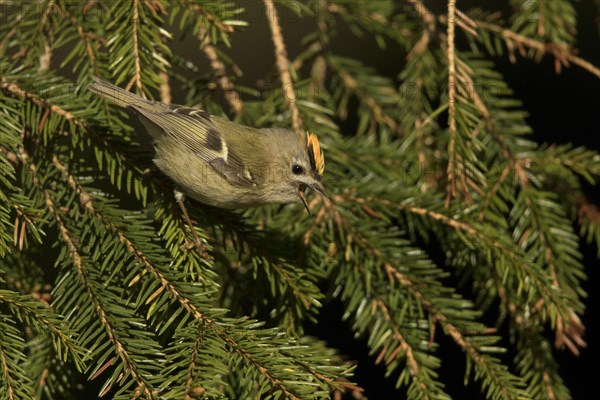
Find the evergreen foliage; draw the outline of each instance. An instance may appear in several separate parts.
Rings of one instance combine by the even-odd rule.
[[[478,384],[485,399],[570,399],[570,393],[561,378],[553,347],[578,353],[585,345],[580,317],[585,309],[580,238],[600,246],[600,210],[583,193],[582,182],[596,183],[600,176],[600,154],[570,145],[539,144],[531,140],[524,110],[492,63],[492,56],[554,58],[556,68],[582,68],[600,78],[600,70],[575,54],[576,12],[570,0],[511,0],[511,15],[463,8],[453,0],[424,3],[418,0],[339,1],[325,0],[262,2],[132,0],[98,1],[41,0],[0,2],[0,399],[77,399],[81,384],[95,385],[97,395],[115,399],[270,398],[328,398],[343,392],[361,399],[361,388],[353,383],[352,364],[330,344],[306,334],[306,327],[317,320],[323,303],[337,299],[355,335],[366,338],[375,364],[384,364],[387,376],[412,399],[450,399],[439,371],[447,361],[437,351],[445,334],[464,354],[465,384]],[[325,184],[333,201],[311,198],[312,218],[298,205],[235,211],[218,210],[192,202],[187,206],[196,225],[188,227],[173,196],[171,183],[152,166],[153,151],[123,112],[87,92],[86,86],[94,75],[148,97],[195,106],[251,126],[281,126],[318,132],[327,160]],[[274,46],[276,62],[263,76],[272,91],[238,84],[242,71],[227,53],[249,24],[268,24],[270,35],[256,46]],[[401,50],[395,79],[379,75],[369,61],[336,54],[335,37],[350,34]],[[277,12],[311,26],[293,60],[286,53],[286,23]],[[202,75],[192,52],[171,50],[178,40],[192,41],[212,67]],[[205,259],[193,246],[193,228],[215,260]],[[454,274],[469,286],[459,294],[447,278]],[[485,325],[483,314],[497,318],[496,327]],[[509,326],[508,337],[502,338],[495,328]],[[509,345],[515,360],[503,356]]]

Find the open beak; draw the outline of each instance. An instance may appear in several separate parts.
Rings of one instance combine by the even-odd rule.
[[[331,201],[329,197],[324,191],[320,183],[316,183],[309,186],[309,187],[316,191],[318,193],[329,201]]]
[[[320,184],[316,183],[308,186],[304,185],[300,185],[299,190],[299,196],[309,215],[313,216],[312,215],[310,211],[307,199],[305,193],[306,188],[309,187],[314,190],[318,193],[325,198],[330,201],[330,199],[324,191]]]
[[[305,186],[301,186],[299,190],[299,196],[306,210],[311,217],[312,215],[310,211],[307,199],[304,191],[306,187]]]

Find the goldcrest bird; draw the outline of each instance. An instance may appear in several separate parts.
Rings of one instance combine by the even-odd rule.
[[[275,203],[282,204],[301,201],[310,213],[305,195],[306,188],[311,188],[326,198],[321,182],[324,171],[324,157],[317,138],[314,134],[298,134],[290,130],[275,128],[258,129],[233,123],[202,110],[178,105],[170,105],[145,99],[109,83],[96,78],[89,86],[89,90],[120,106],[133,111],[142,123],[149,134],[154,138],[156,154],[154,161],[158,168],[173,180],[180,191],[205,204],[222,208],[246,208]]]

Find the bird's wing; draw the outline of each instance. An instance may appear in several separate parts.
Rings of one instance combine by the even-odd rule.
[[[244,186],[252,186],[256,185],[251,175],[241,159],[228,145],[222,133],[214,123],[211,114],[202,110],[180,106],[167,106],[161,110],[150,109],[137,105],[131,107],[148,120],[162,129],[164,133],[185,146],[205,161],[219,173],[233,183]]]
[[[219,173],[231,182],[243,186],[252,186],[256,185],[254,178],[235,151],[229,148],[222,133],[214,123],[211,114],[202,110],[174,105],[170,105],[145,99],[135,94],[97,78],[93,78],[93,82],[88,86],[89,90],[120,106],[135,111],[143,118],[142,122],[150,122],[150,127],[157,127],[177,142],[181,143],[211,166]],[[150,134],[155,135],[152,128],[148,130]]]

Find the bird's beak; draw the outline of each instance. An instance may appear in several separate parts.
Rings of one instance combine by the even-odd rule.
[[[310,211],[307,199],[305,193],[306,186],[302,185],[301,185],[299,189],[299,196],[306,210],[311,217],[312,215]]]
[[[327,200],[331,200],[328,196],[324,191],[320,183],[315,183],[313,184],[308,186],[303,184],[299,186],[299,196],[309,215],[313,216],[312,215],[309,208],[307,199],[305,193],[306,188],[309,187],[314,190],[322,196],[326,198]]]
[[[310,186],[310,187],[322,196],[328,200],[331,201],[329,197],[324,191],[320,183],[315,183],[311,185]]]

